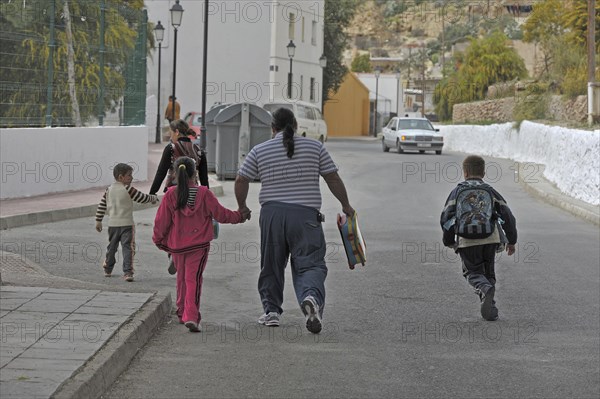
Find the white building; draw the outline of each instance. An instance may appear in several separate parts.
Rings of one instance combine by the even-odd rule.
[[[383,113],[395,113],[400,116],[404,113],[403,98],[404,96],[402,84],[402,76],[399,80],[395,74],[381,74],[377,80],[374,73],[356,73],[357,76],[362,83],[368,88],[371,93],[371,98],[374,101],[376,91],[380,98],[382,97],[389,101],[381,103],[378,100],[378,112]]]
[[[322,75],[319,59],[323,53],[324,0],[287,1],[211,0],[209,4],[208,27],[207,110],[216,103],[252,102],[261,105],[266,102],[287,99],[288,75],[290,66],[287,47],[291,39],[296,47],[293,63],[293,81],[292,100],[301,100],[321,105]],[[176,96],[181,105],[181,116],[190,111],[201,111],[204,11],[204,0],[181,0],[180,5],[184,8],[183,19],[177,35]],[[149,21],[156,24],[160,20],[165,29],[165,36],[162,45],[162,69],[160,101],[162,113],[173,90],[173,57],[174,31],[170,21],[170,9],[176,1],[146,0]],[[148,61],[147,95],[156,110],[156,97],[158,82],[158,47]],[[157,122],[153,113],[147,117],[150,127]]]

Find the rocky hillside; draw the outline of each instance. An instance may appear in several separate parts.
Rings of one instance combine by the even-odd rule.
[[[429,59],[436,63],[441,52],[442,42],[446,45],[446,51],[450,50],[451,45],[470,36],[479,36],[495,29],[502,29],[511,39],[520,39],[522,35],[520,26],[528,15],[524,8],[511,10],[507,7],[518,3],[532,5],[541,0],[480,0],[476,1],[448,0],[367,0],[360,3],[353,21],[347,30],[351,37],[350,48],[346,56],[348,63],[359,52],[369,52],[372,57],[380,57],[405,58],[405,48],[427,46]],[[447,4],[444,8],[441,4]]]

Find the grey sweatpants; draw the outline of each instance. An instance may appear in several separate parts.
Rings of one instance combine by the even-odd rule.
[[[106,272],[112,273],[116,260],[115,256],[118,249],[119,242],[121,242],[123,258],[123,274],[134,274],[133,264],[135,252],[135,235],[134,226],[124,226],[122,227],[108,227],[109,243],[107,247],[106,258],[103,266]]]
[[[302,302],[307,295],[312,295],[319,306],[321,315],[325,304],[325,288],[324,284],[327,274],[327,269],[324,258],[326,253],[326,245],[321,222],[317,220],[318,210],[305,206],[276,202],[267,202],[262,207],[260,212],[261,246],[261,270],[258,282],[258,288],[265,313],[273,312],[282,313],[283,294],[285,270],[289,256],[292,272],[292,279],[298,303]]]

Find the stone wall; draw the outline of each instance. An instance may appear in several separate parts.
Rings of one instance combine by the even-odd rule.
[[[587,121],[588,104],[587,100],[587,96],[579,96],[575,99],[563,100],[561,96],[552,96],[549,105],[548,117],[557,120],[564,120],[582,122]]]
[[[453,123],[466,123],[487,121],[502,122],[509,122],[513,120],[513,112],[515,104],[515,99],[512,97],[493,100],[488,100],[469,103],[456,104],[453,108]]]
[[[473,123],[487,121],[493,121],[499,123],[514,121],[513,114],[516,101],[515,97],[508,97],[499,99],[457,104],[453,108],[453,123]],[[547,115],[548,119],[583,122],[587,121],[587,96],[580,96],[574,99],[565,100],[562,96],[553,95],[549,102]]]

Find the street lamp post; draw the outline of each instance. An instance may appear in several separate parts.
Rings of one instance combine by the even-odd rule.
[[[177,49],[177,38],[178,28],[180,27],[184,10],[179,3],[180,0],[176,0],[176,2],[170,10],[171,16],[171,22],[174,29],[174,39],[173,62],[173,75],[172,102],[172,110],[171,119],[175,121],[176,87],[176,71]]]
[[[396,78],[397,82],[397,94],[396,98],[397,102],[397,107],[396,112],[397,110],[397,116],[401,116],[400,107],[400,84],[401,74],[400,69],[397,69],[395,73]]]
[[[289,44],[285,47],[287,47],[288,56],[290,60],[290,65],[288,77],[288,98],[291,99],[292,97],[292,82],[293,84],[292,68],[293,58],[295,54],[295,51],[296,47],[292,40],[290,40]]]
[[[161,135],[160,124],[161,120],[160,113],[161,115],[160,105],[161,83],[161,56],[162,42],[164,38],[164,28],[159,20],[156,26],[155,25],[154,31],[155,37],[159,47],[158,52],[158,78],[157,101],[157,117],[156,126],[155,143],[158,144],[161,142]]]
[[[377,118],[378,98],[378,82],[381,72],[380,68],[376,68],[374,73],[376,80],[376,91],[375,95],[374,114],[374,125],[373,136],[377,136],[377,122],[378,116]]]
[[[327,57],[323,54],[319,59],[319,63],[323,71],[322,85],[322,89],[321,108],[321,113],[324,114],[324,106],[326,90],[324,82],[324,71],[327,65]]]
[[[208,26],[209,4],[209,0],[205,0],[204,21],[203,53],[203,63],[202,86],[202,101],[201,116],[202,118],[200,130],[200,147],[202,152],[206,151],[207,137],[207,131],[205,123],[206,105],[207,87],[206,89],[207,75],[207,57],[208,35]],[[206,157],[204,157],[202,162],[206,162]]]

